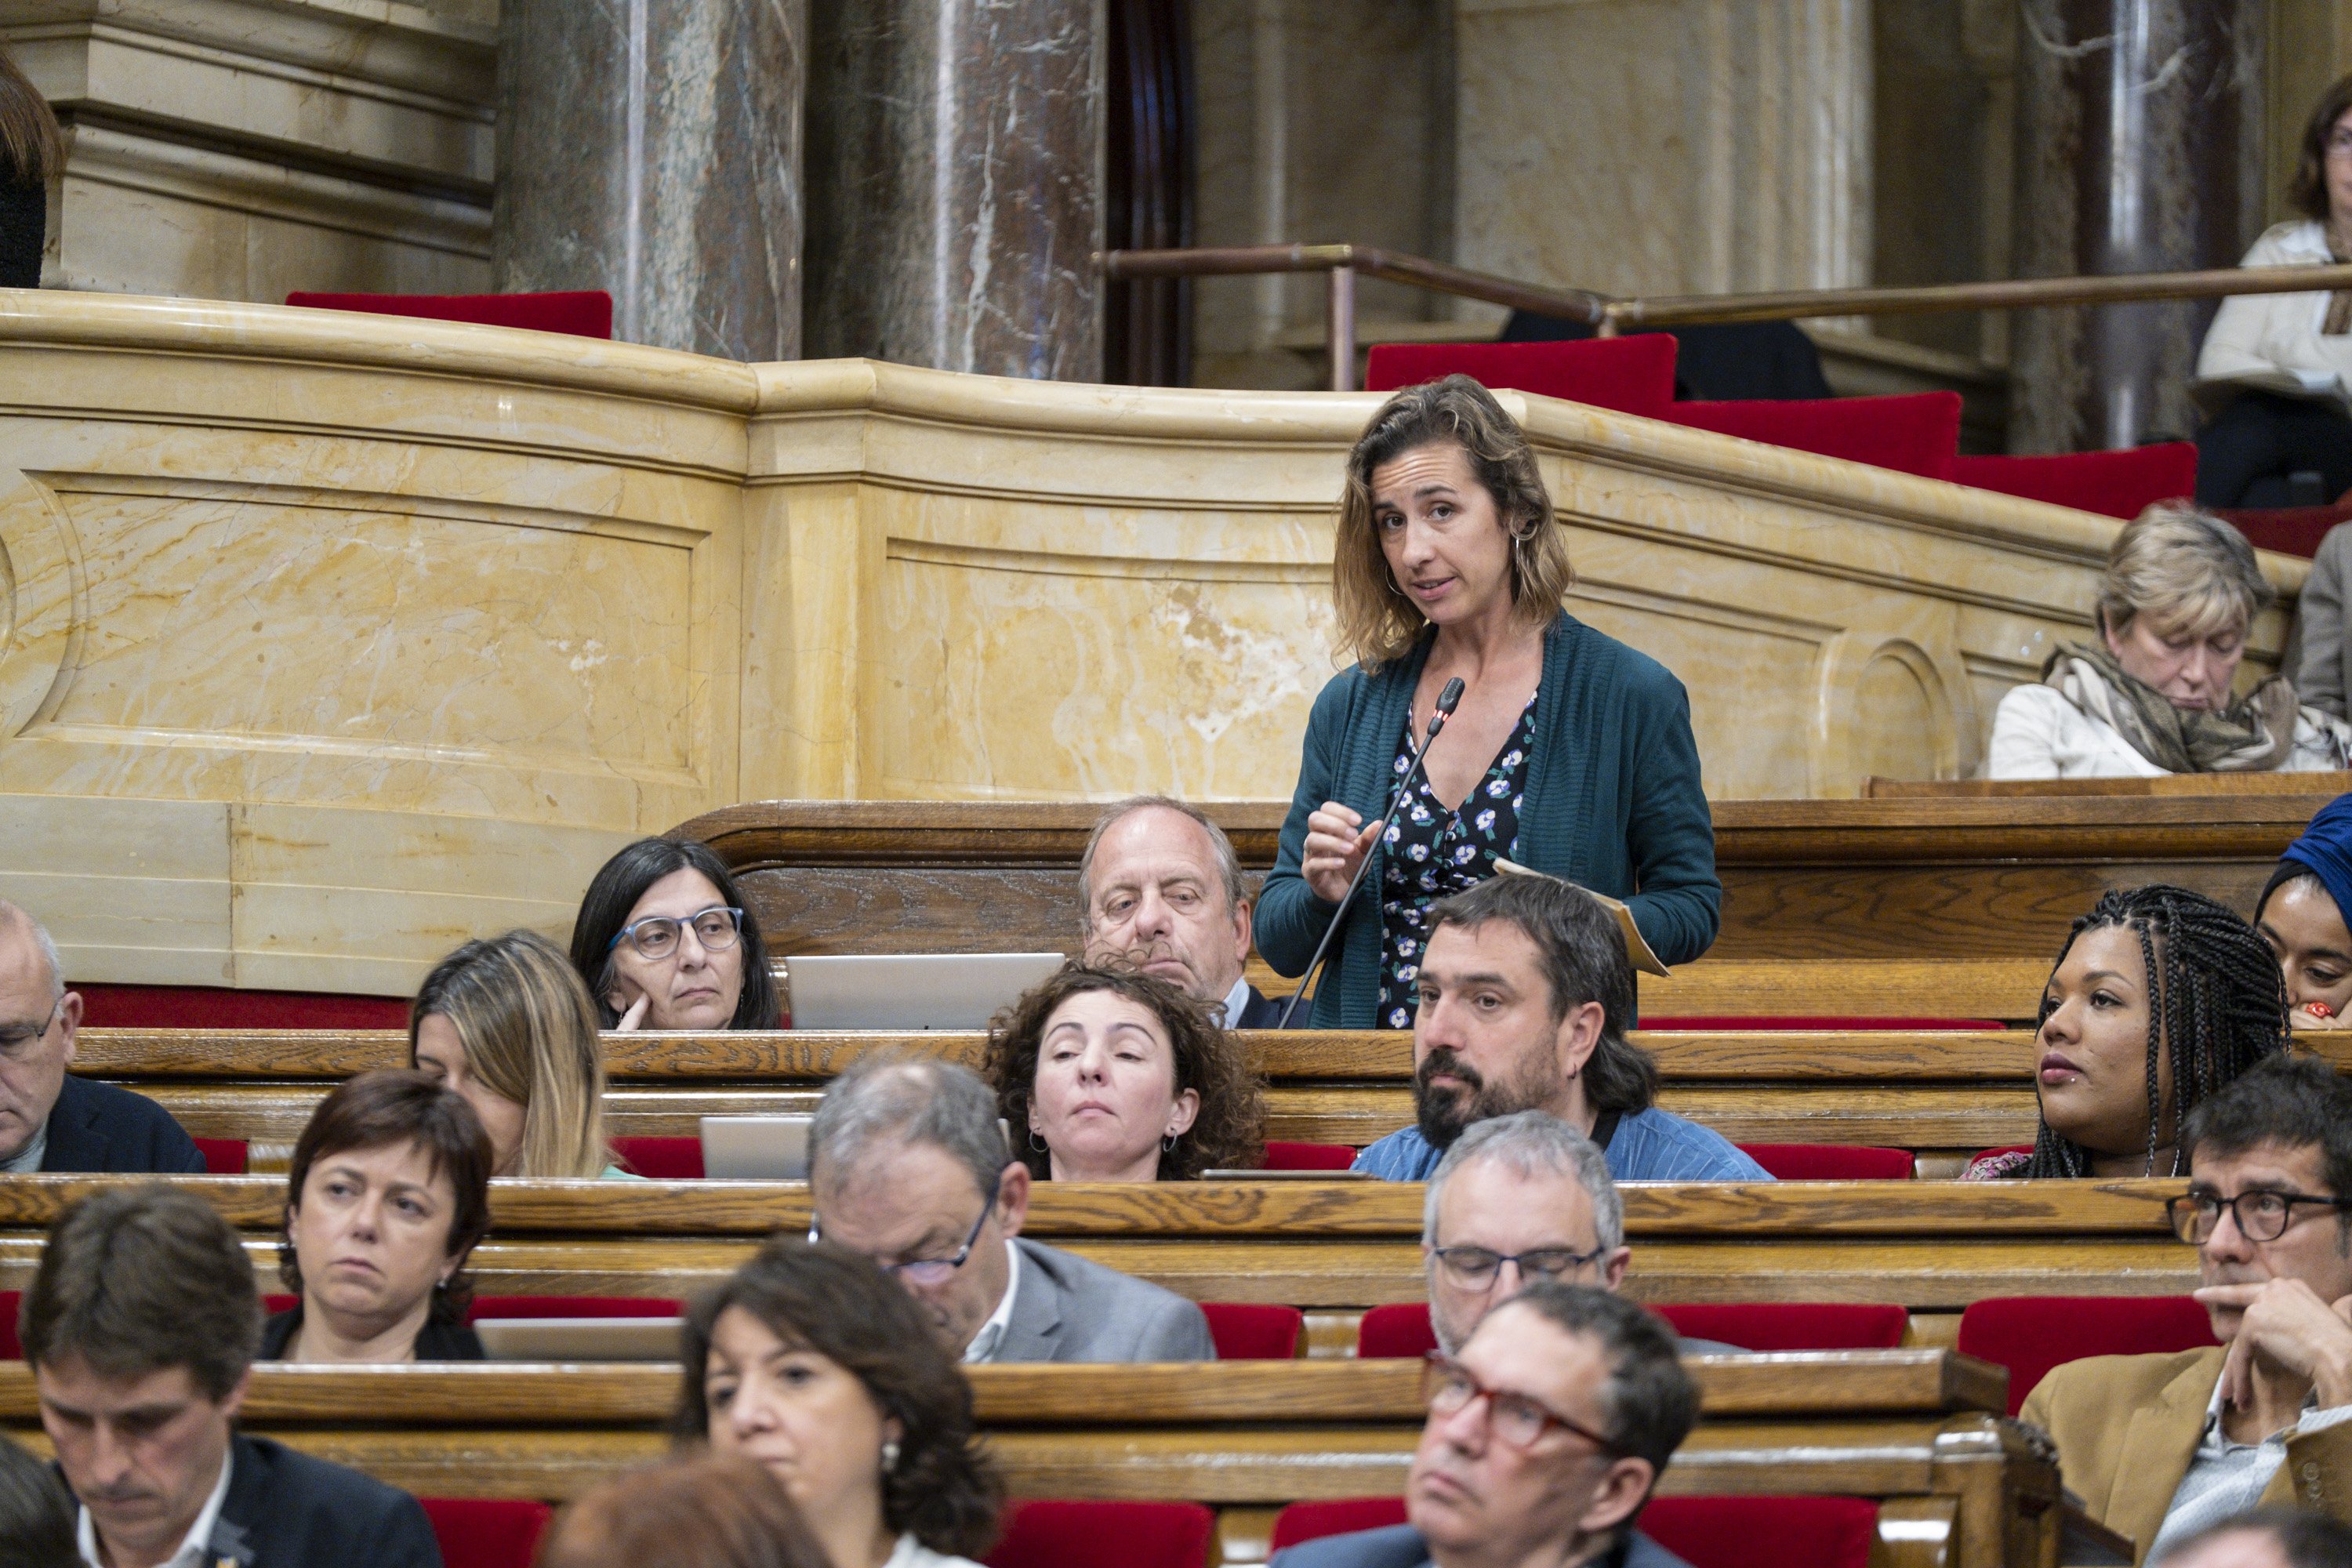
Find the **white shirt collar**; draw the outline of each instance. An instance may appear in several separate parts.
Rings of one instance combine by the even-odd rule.
[[[994,1310],[974,1336],[961,1357],[968,1365],[986,1363],[993,1360],[1008,1331],[1014,1299],[1019,1286],[1022,1258],[1013,1238],[1008,1237],[1003,1243],[1007,1253],[1008,1269],[1004,1290]]]
[[[208,1548],[229,1487],[233,1464],[233,1451],[224,1453],[220,1475],[211,1493],[176,1552],[160,1568],[206,1568]],[[79,1510],[78,1541],[80,1556],[89,1568],[107,1568],[98,1544],[93,1517],[86,1505]]]
[[[1238,979],[1222,1004],[1223,1009],[1223,1025],[1228,1028],[1237,1028],[1246,1010],[1249,1000],[1249,984],[1245,975]]]

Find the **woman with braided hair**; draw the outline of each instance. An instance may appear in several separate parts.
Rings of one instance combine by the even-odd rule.
[[[2183,1174],[2177,1130],[2189,1110],[2286,1043],[2286,999],[2277,961],[2251,926],[2228,908],[2187,889],[2154,885],[2108,892],[2074,925],[2044,991],[2035,1040],[2041,1122],[2033,1150],[1990,1152],[1972,1163],[1963,1179]]]

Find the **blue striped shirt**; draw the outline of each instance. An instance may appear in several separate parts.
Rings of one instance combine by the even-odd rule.
[[[1717,1132],[1689,1120],[1653,1107],[1621,1118],[1603,1152],[1612,1178],[1618,1181],[1769,1181],[1772,1179],[1758,1163]],[[1444,1154],[1413,1125],[1384,1137],[1360,1151],[1350,1168],[1390,1181],[1423,1181],[1434,1169]]]

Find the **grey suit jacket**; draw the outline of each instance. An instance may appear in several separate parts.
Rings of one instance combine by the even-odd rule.
[[[2352,585],[2352,527],[2338,525],[2327,533],[2315,554],[2308,580],[2297,601],[2296,613],[2279,667],[2291,678],[2300,701],[2341,718],[2347,717],[2347,700],[2352,699],[2352,647],[2347,646],[2352,625],[2347,614],[2347,587]]]
[[[1275,1554],[1269,1568],[1429,1568],[1433,1559],[1427,1546],[1412,1525],[1402,1525],[1309,1541]],[[1594,1568],[1691,1568],[1687,1563],[1636,1531],[1622,1541],[1616,1549],[1593,1561]]]
[[[1213,1360],[1215,1353],[1206,1321],[1198,1305],[1171,1292],[1024,1237],[1014,1237],[1023,1262],[1006,1331],[993,1359],[999,1363],[1140,1363]]]

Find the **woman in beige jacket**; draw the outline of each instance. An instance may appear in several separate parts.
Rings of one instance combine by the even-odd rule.
[[[2199,437],[2198,500],[2205,506],[2270,506],[2331,500],[2352,488],[2352,291],[2236,296],[2223,301],[2206,336],[2198,363],[2197,395],[2215,413]],[[2290,197],[2308,216],[2270,228],[2243,258],[2246,267],[2313,265],[2352,260],[2352,75],[2323,94],[2306,127]],[[2297,475],[2317,475],[2317,494],[2290,482]]]

